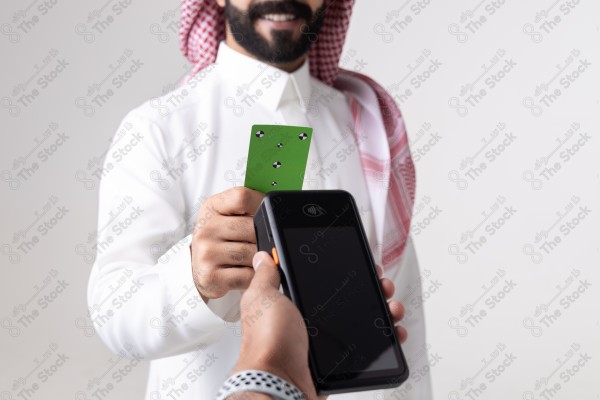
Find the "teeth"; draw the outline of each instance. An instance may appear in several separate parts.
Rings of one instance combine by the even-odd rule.
[[[269,20],[278,22],[285,21],[289,21],[295,19],[295,16],[291,14],[267,14],[262,18]]]

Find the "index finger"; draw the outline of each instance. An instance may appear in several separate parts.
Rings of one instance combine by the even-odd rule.
[[[222,215],[249,215],[253,216],[256,212],[261,202],[265,195],[263,193],[241,186],[234,187],[209,198],[209,206],[218,213]]]

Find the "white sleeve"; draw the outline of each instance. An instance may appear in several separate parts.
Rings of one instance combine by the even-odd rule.
[[[193,282],[189,244],[191,239],[188,230],[190,223],[179,182],[170,180],[167,188],[156,173],[164,177],[166,173],[162,166],[177,145],[167,143],[158,125],[131,112],[123,120],[106,155],[99,192],[98,228],[96,242],[96,257],[89,280],[87,297],[90,317],[99,336],[115,354],[130,347],[145,358],[160,358],[189,351],[216,342],[226,330],[225,322],[202,301]]]

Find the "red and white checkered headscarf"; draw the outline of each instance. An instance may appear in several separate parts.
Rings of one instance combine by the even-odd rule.
[[[354,0],[328,0],[325,17],[317,39],[311,46],[308,52],[310,75],[344,92],[350,99],[356,131],[367,138],[357,142],[373,208],[379,205],[386,209],[381,211],[386,224],[390,224],[387,237],[391,238],[378,245],[382,252],[383,267],[387,268],[399,258],[405,246],[409,231],[416,185],[414,166],[410,154],[404,122],[400,112],[394,101],[382,87],[365,75],[338,67],[352,11]],[[179,34],[181,50],[193,66],[190,76],[194,75],[216,60],[219,43],[225,39],[226,21],[224,9],[218,6],[215,0],[182,0]]]

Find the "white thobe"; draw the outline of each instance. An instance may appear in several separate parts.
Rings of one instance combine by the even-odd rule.
[[[88,298],[91,318],[98,334],[111,350],[126,356],[151,361],[145,399],[168,399],[193,400],[213,398],[235,364],[239,354],[241,334],[239,315],[240,291],[232,291],[222,298],[203,302],[193,283],[189,247],[191,235],[202,200],[243,183],[252,124],[277,124],[311,126],[313,131],[303,189],[344,189],[354,195],[376,262],[381,265],[380,242],[375,225],[385,221],[374,221],[354,134],[348,98],[341,92],[312,77],[307,62],[291,74],[237,52],[221,41],[216,62],[176,90],[146,102],[128,113],[119,126],[105,160],[99,196],[97,255],[89,281]],[[402,299],[408,283],[419,283],[419,270],[411,242],[389,277],[395,280],[397,291],[395,298]],[[419,310],[406,322],[411,339],[404,348],[409,357],[425,345],[424,316]],[[406,394],[387,390],[391,398],[430,399],[429,380],[426,376]],[[382,390],[338,396],[347,399],[384,398]]]

